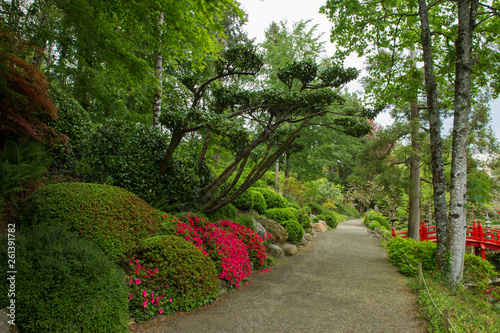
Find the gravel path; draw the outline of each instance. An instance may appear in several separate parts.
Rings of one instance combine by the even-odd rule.
[[[387,260],[387,253],[381,248],[379,239],[372,237],[360,220],[351,220],[340,224],[334,231],[318,234],[316,241],[297,255],[286,260],[283,264],[273,267],[269,273],[254,276],[250,285],[237,291],[225,295],[213,305],[200,310],[188,313],[179,313],[173,316],[158,316],[150,322],[137,326],[131,326],[131,332],[147,333],[180,332],[184,333],[197,332],[284,332],[359,332],[365,333],[384,332],[425,332],[425,324],[416,317],[416,296],[409,291],[405,280]]]

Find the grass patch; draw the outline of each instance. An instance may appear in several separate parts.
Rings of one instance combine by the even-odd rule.
[[[429,332],[445,332],[443,314],[445,309],[450,309],[450,321],[457,332],[500,332],[500,303],[498,303],[498,297],[500,294],[497,288],[496,295],[496,300],[488,300],[488,295],[484,291],[477,288],[463,286],[455,291],[450,290],[440,276],[424,273],[427,289],[424,284],[418,286],[418,278],[411,278],[410,283],[413,290],[418,295],[419,313],[419,317],[428,321],[428,328]]]

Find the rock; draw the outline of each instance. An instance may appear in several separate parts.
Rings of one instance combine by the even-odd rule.
[[[311,234],[307,233],[305,233],[303,237],[304,240],[306,244],[308,244],[312,243],[313,239],[313,236]]]
[[[12,320],[8,315],[7,309],[4,309],[0,310],[0,332],[11,333],[15,333],[19,332],[15,325],[10,325],[8,321]]]
[[[311,220],[315,220],[314,219],[316,216],[312,214],[309,215],[309,216]]]
[[[281,248],[286,256],[292,256],[296,254],[297,252],[297,248],[295,245],[291,244],[283,244]]]
[[[280,244],[285,242],[288,238],[288,235],[286,229],[277,222],[273,220],[269,219],[257,219],[258,224],[259,223],[265,228],[266,232],[270,233],[271,234],[276,238],[276,242]]]
[[[321,220],[317,223],[313,223],[314,230],[317,232],[324,232],[328,231],[328,227],[325,221],[321,221]]]
[[[284,257],[284,251],[278,245],[272,244],[266,244],[266,252],[272,256],[280,259]]]
[[[220,279],[219,280],[220,288],[218,294],[219,295],[223,294],[227,292],[227,284],[226,280]]]
[[[258,222],[253,218],[252,219],[253,225],[258,235],[262,237],[265,235],[266,231],[266,229]]]

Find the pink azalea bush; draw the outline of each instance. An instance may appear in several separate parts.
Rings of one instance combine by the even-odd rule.
[[[129,262],[128,271],[132,273],[125,278],[129,289],[129,309],[131,317],[138,321],[144,321],[153,317],[157,314],[169,314],[174,312],[171,307],[172,299],[169,295],[165,293],[165,289],[160,292],[157,287],[156,279],[161,275],[165,275],[163,279],[168,279],[168,274],[160,271],[157,267],[146,264],[134,256]]]
[[[207,221],[203,218],[195,216],[189,213],[186,216],[185,222],[181,222],[177,225],[176,234],[182,237],[186,240],[196,245],[205,255],[209,256],[215,262],[219,278],[226,280],[230,286],[240,287],[241,281],[251,276],[250,258],[248,249],[244,242],[232,231],[226,230],[219,225]],[[230,225],[230,221],[225,225]]]
[[[261,237],[248,227],[239,224],[228,220],[219,220],[218,225],[225,229],[230,231],[235,234],[237,238],[244,242],[247,247],[249,253],[250,259],[256,269],[266,266],[267,258],[266,250]]]

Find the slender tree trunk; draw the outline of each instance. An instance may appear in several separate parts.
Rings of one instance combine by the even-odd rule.
[[[439,111],[437,95],[437,85],[435,80],[431,33],[429,28],[428,11],[426,0],[419,0],[419,13],[421,25],[421,39],[423,52],[427,102],[429,117],[430,145],[431,151],[431,158],[433,181],[434,212],[436,224],[437,236],[437,265],[438,269],[444,270],[447,265],[448,233],[448,224],[445,181],[443,157],[443,146],[441,136],[441,121]]]
[[[197,171],[200,172],[203,165],[203,163],[206,153],[208,149],[211,135],[211,131],[208,129],[206,130],[204,144],[197,163]]]
[[[279,194],[279,162],[280,161],[276,160],[275,169],[275,192]]]
[[[159,49],[155,57],[155,76],[157,80],[157,84],[155,89],[155,93],[153,99],[153,127],[160,129],[161,127],[159,120],[161,114],[162,94],[162,83],[163,59],[162,54]],[[160,12],[158,19],[158,28],[161,32],[164,20],[164,14]]]
[[[408,237],[415,240],[419,240],[420,212],[421,183],[420,182],[420,155],[419,132],[419,113],[418,106],[416,101],[411,101],[411,110],[410,121],[412,125],[411,136],[411,146],[412,150],[410,160],[410,180],[409,203]]]
[[[456,53],[455,96],[455,103],[453,133],[452,160],[450,186],[450,280],[451,285],[455,287],[461,282],[463,271],[466,235],[466,207],[467,171],[466,150],[468,131],[468,121],[470,110],[470,101],[472,66],[472,37],[478,5],[478,0],[458,0],[458,36],[455,43]]]
[[[284,197],[287,198],[288,198],[289,194],[289,188],[290,168],[290,153],[287,151],[285,154],[285,160],[284,179],[285,177],[284,184]]]

